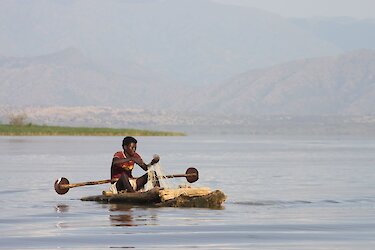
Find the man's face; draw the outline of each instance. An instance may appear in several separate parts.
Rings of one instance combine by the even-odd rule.
[[[135,152],[136,152],[137,144],[132,142],[133,143],[128,144],[130,145],[125,145],[124,148],[125,152],[130,156],[134,156]]]

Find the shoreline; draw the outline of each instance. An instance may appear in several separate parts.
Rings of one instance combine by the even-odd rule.
[[[180,132],[156,131],[150,130],[132,129],[128,129],[92,127],[76,127],[58,126],[36,125],[32,124],[24,125],[12,125],[0,124],[0,136],[117,136],[121,135],[138,136],[184,136],[187,134]]]

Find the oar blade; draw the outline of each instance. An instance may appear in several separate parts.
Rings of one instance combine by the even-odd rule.
[[[65,185],[69,184],[69,182],[67,178],[63,177],[55,181],[54,187],[56,192],[57,193],[61,195],[66,194],[69,190],[69,188],[64,187],[61,185]]]
[[[195,168],[191,167],[186,170],[186,178],[189,183],[191,183],[196,182],[199,178],[198,170]]]

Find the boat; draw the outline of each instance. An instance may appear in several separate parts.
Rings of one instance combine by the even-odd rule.
[[[150,190],[130,193],[131,192],[121,192],[117,194],[114,194],[108,191],[103,191],[102,195],[89,196],[80,198],[83,201],[93,201],[103,203],[117,203],[138,204],[159,207],[187,207],[208,208],[219,209],[223,207],[223,204],[227,197],[222,191],[218,190],[211,191],[210,188],[204,187],[181,187],[173,189],[165,189],[156,187]]]
[[[139,204],[149,205],[161,207],[189,207],[212,208],[221,208],[227,196],[220,190],[211,191],[210,188],[204,187],[193,187],[186,185],[175,188],[154,187],[147,191],[129,192],[121,192],[115,194],[109,191],[105,191],[100,195],[89,196],[80,198],[83,201],[94,201],[104,203],[116,203]],[[68,178],[62,177],[55,181],[54,186],[56,193],[63,195],[67,193],[69,189],[77,187],[110,183],[118,180],[116,179],[108,179],[104,180],[83,182],[70,184]],[[159,177],[167,178],[184,177],[186,178],[187,182],[192,183],[197,181],[199,177],[198,170],[191,167],[184,174],[166,175],[159,175]]]

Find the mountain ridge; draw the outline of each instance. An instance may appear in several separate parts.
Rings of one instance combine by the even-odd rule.
[[[96,64],[89,64],[90,60],[85,58],[78,50],[65,50],[50,56],[31,58],[12,59],[0,58],[0,105],[31,106],[88,106],[92,105],[159,110],[212,114],[281,115],[359,115],[374,114],[375,78],[375,52],[371,50],[361,50],[333,57],[327,57],[299,60],[270,67],[245,72],[216,85],[194,87],[186,88],[175,84],[155,82],[125,75],[120,75],[102,70]]]
[[[270,65],[305,57],[330,55],[342,52],[335,45],[319,38],[312,33],[275,14],[257,9],[222,4],[207,0],[193,1],[183,1],[173,0],[146,2],[136,4],[123,1],[37,1],[30,3],[17,0],[13,1],[0,1],[0,21],[3,25],[0,31],[0,54],[24,56],[35,56],[49,51],[50,53],[70,47],[76,47],[86,55],[109,70],[130,75],[134,72],[138,74],[148,74],[152,78],[184,85],[193,85],[212,84],[249,69]]]
[[[354,52],[332,57],[314,58],[295,61],[261,69],[252,70],[231,78],[218,86],[214,86],[198,94],[193,101],[196,105],[188,107],[180,103],[179,109],[187,109],[191,112],[202,111],[222,114],[229,113],[236,114],[259,115],[301,115],[374,114],[375,101],[375,50],[359,50]]]

